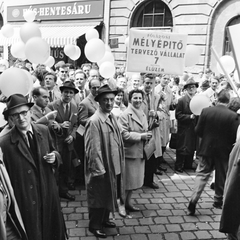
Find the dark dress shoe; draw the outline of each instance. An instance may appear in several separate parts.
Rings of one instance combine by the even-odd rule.
[[[140,208],[133,206],[126,206],[126,209],[131,212],[135,212],[140,211]]]
[[[183,169],[179,168],[177,168],[176,167],[175,172],[183,173]]]
[[[107,237],[106,233],[102,230],[98,229],[95,229],[89,228],[89,231],[95,235],[96,237],[101,238],[107,238]]]
[[[75,196],[68,193],[61,193],[58,195],[62,198],[70,200],[70,201],[74,201],[75,200]]]
[[[195,215],[196,205],[197,204],[195,204],[191,202],[190,202],[187,209],[188,209],[188,215],[193,216]]]
[[[213,205],[213,207],[218,209],[222,209],[222,203],[214,202]]]
[[[167,168],[160,165],[158,168],[158,170],[165,172],[167,171]]]
[[[145,186],[155,189],[159,189],[159,187],[156,183],[152,182],[152,183],[145,184]]]
[[[104,223],[104,227],[107,228],[115,228],[116,226],[116,224],[114,222],[108,221]]]
[[[159,170],[158,170],[154,173],[157,175],[163,175],[163,173]]]
[[[73,183],[69,183],[68,185],[68,189],[71,190],[75,190],[76,189],[74,184]]]

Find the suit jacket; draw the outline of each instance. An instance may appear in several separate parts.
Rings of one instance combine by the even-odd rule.
[[[230,110],[224,105],[219,105],[203,109],[201,114],[197,125],[195,129],[198,136],[202,138],[199,151],[199,156],[213,156],[220,152],[222,156],[228,159],[230,153],[235,142],[236,138],[237,129],[239,124],[238,117],[236,113]]]
[[[53,101],[50,102],[53,102],[57,100],[61,99],[61,91],[60,91],[58,86],[55,86],[52,91],[53,94],[52,99],[53,97]]]
[[[143,121],[141,121],[133,110],[133,105],[129,104],[127,109],[120,115],[119,122],[121,124],[122,128],[122,134],[124,142],[125,157],[128,158],[143,158],[143,152],[145,142],[141,138],[141,133],[143,133],[147,131],[148,127],[147,118],[143,111],[142,113],[143,117]]]
[[[191,119],[190,116],[192,113],[189,106],[191,99],[187,94],[186,95],[179,99],[177,105],[175,115],[176,113],[177,125],[177,150],[179,154],[184,155],[193,155],[195,150],[196,150],[197,136],[194,129],[195,128],[197,119]]]
[[[69,120],[70,122],[70,126],[67,130],[63,128],[62,129],[63,134],[57,138],[57,144],[58,148],[56,149],[60,150],[65,139],[70,135],[75,139],[76,137],[76,132],[78,127],[77,124],[77,107],[74,103],[70,102],[70,109],[71,115]],[[61,99],[56,101],[52,103],[50,103],[48,107],[53,111],[53,110],[57,110],[57,115],[55,119],[55,121],[61,124],[62,123],[65,121],[64,110]],[[68,143],[68,148],[70,151],[73,150],[74,146],[73,140],[69,145]]]
[[[81,125],[85,126],[87,121],[95,112],[98,108],[98,103],[95,101],[93,96],[91,95],[93,94],[89,94],[79,105],[78,114],[78,124]]]
[[[58,166],[61,160],[58,152],[56,152],[52,144],[52,140],[47,127],[41,124],[32,124],[32,127],[36,143],[36,159],[33,159],[32,155],[24,139],[17,128],[13,127],[10,132],[0,138],[0,147],[2,148],[3,156],[3,160],[10,178],[15,195],[22,217],[28,238],[29,239],[40,240],[44,239],[48,240],[52,239],[59,240],[65,240],[65,226],[61,209],[56,182],[53,170],[53,165],[45,162],[44,157],[47,153],[54,151],[57,158],[56,161],[56,167]]]
[[[84,88],[83,92],[84,90],[83,94],[79,93],[75,94],[75,95],[72,101],[77,105],[77,108],[79,108],[80,103],[85,99],[87,95],[87,92]]]
[[[115,173],[114,162],[113,164],[115,152],[118,151],[119,153],[121,168],[121,179],[120,181],[121,183],[119,187],[121,194],[120,198],[124,202],[125,197],[124,196],[125,191],[123,182],[124,178],[124,171],[125,167],[124,162],[124,151],[122,138],[119,126],[113,114],[112,117],[115,127],[111,123],[109,118],[105,119],[105,115],[98,109],[88,122],[86,126],[85,137],[85,147],[86,153],[85,160],[85,167],[86,185],[88,200],[88,207],[93,208],[106,208],[113,212],[115,211],[117,191],[117,178]],[[118,147],[114,148],[115,144],[112,143],[117,142],[117,146]],[[102,178],[98,177],[102,175]]]

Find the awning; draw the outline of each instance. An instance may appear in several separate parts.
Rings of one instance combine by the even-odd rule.
[[[100,23],[98,22],[87,22],[89,23],[59,24],[39,24],[39,27],[41,31],[43,40],[46,40],[51,47],[63,47],[67,44],[76,44],[76,39],[80,36],[84,34],[90,29],[98,25]],[[1,33],[0,35],[0,46],[9,46],[21,40],[19,34],[21,26],[14,26],[14,33],[13,37],[9,38],[4,37]]]

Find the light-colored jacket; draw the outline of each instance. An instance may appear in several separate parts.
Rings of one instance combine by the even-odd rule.
[[[132,105],[130,103],[128,107],[120,116],[119,121],[122,127],[122,134],[124,142],[125,157],[128,158],[143,158],[143,150],[145,141],[141,140],[141,133],[147,132],[148,128],[147,118],[143,111],[142,113],[144,121],[141,122],[135,113],[132,109]]]

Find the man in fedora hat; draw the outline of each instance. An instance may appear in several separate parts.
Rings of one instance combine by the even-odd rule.
[[[60,87],[61,95],[61,99],[54,101],[47,106],[53,111],[54,110],[58,111],[55,120],[61,127],[63,133],[61,136],[57,136],[57,148],[62,158],[63,163],[59,169],[59,177],[58,181],[59,189],[59,193],[60,197],[70,200],[75,200],[75,196],[71,195],[67,190],[75,190],[74,181],[74,169],[71,162],[72,158],[72,154],[74,151],[74,139],[76,138],[77,122],[77,106],[72,100],[75,94],[78,93],[78,89],[76,89],[74,83],[70,81],[66,81]]]
[[[51,137],[47,127],[41,124],[37,124],[31,123],[31,118],[30,109],[34,104],[27,102],[26,98],[20,94],[14,94],[7,99],[7,107],[3,114],[15,124],[8,133],[0,138],[0,144],[3,154],[3,159],[10,178],[25,227],[28,239],[41,240],[46,239],[65,240],[65,228],[63,216],[61,210],[53,168],[59,167],[60,161],[60,156],[53,146]]]
[[[114,213],[118,198],[124,203],[124,187],[123,183],[124,163],[124,152],[123,143],[119,127],[116,119],[111,112],[117,91],[111,89],[107,84],[98,89],[98,95],[94,98],[99,103],[99,107],[94,114],[90,118],[86,125],[85,136],[85,145],[86,155],[85,170],[87,194],[89,213],[89,231],[93,233],[96,237],[106,238],[107,236],[103,228],[114,228],[116,227],[115,223],[109,221],[109,216],[110,212]]]
[[[197,136],[194,130],[196,123],[196,119],[195,115],[191,111],[189,105],[191,100],[197,91],[198,83],[193,80],[195,79],[189,78],[183,88],[183,90],[186,90],[186,94],[178,100],[178,103],[176,109],[176,113],[175,113],[177,121],[177,141],[176,154],[175,171],[182,173],[184,169],[192,169],[193,158],[195,150],[196,150]]]

